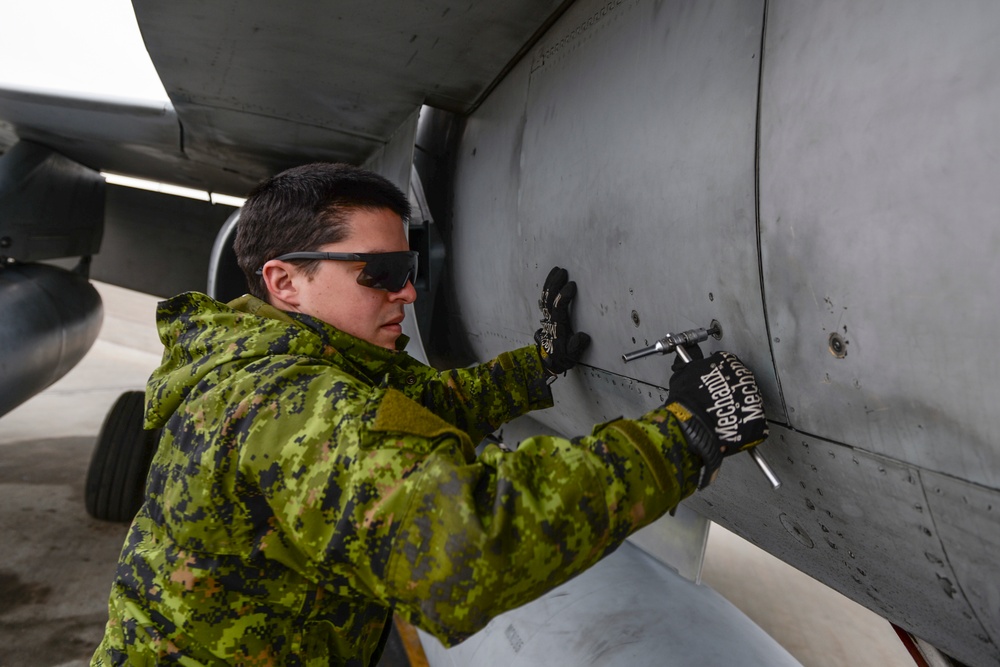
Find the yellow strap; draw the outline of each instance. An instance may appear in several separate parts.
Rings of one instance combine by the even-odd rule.
[[[394,624],[408,659],[409,667],[429,667],[428,661],[424,652],[418,635],[415,628],[404,620],[400,615],[394,614]]]
[[[684,422],[688,421],[693,417],[692,413],[683,406],[675,402],[671,402],[664,407],[675,416],[679,421]]]

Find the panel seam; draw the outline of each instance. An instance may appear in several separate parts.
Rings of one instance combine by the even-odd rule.
[[[765,48],[768,24],[769,2],[764,0],[763,7],[763,19],[759,52],[759,67],[758,78],[754,159],[755,220],[756,224],[758,273],[766,336],[779,397],[787,426],[792,427],[788,405],[785,399],[775,353],[771,328],[764,274],[763,245],[761,218],[761,187],[760,182],[761,160],[762,101],[763,97]]]
[[[975,617],[984,636],[989,639],[995,650],[997,645],[989,626],[984,622],[975,606],[967,594],[958,573],[953,565],[945,542],[942,538],[934,512],[928,497],[921,469],[915,466],[911,466],[917,476],[925,507],[934,531],[934,536],[939,545],[952,578],[952,584],[961,596],[967,608]]]

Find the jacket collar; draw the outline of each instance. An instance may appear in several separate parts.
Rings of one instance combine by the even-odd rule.
[[[388,370],[400,363],[407,355],[403,351],[409,340],[406,335],[402,335],[396,340],[396,350],[389,350],[360,339],[340,330],[325,322],[309,315],[280,310],[251,295],[245,295],[226,304],[233,309],[260,317],[292,324],[306,329],[318,336],[323,343],[324,357],[337,360],[338,364],[350,366],[373,382],[378,383]]]

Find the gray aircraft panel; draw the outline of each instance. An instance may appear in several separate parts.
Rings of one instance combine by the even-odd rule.
[[[279,171],[311,161],[353,162],[358,163],[383,147],[391,138],[391,132],[383,138],[349,135],[330,127],[279,118],[260,116],[245,111],[198,107],[186,108],[182,105],[185,134],[185,154],[194,161],[222,170],[231,165],[239,165],[241,173],[246,174],[251,185]],[[261,137],[260,142],[246,142],[247,135]],[[247,188],[233,194],[244,194]],[[411,112],[420,105],[411,105]]]
[[[9,130],[0,151],[10,147],[10,140],[19,137],[44,145],[91,168],[154,178],[175,174],[181,175],[167,180],[184,180],[192,184],[205,179],[197,173],[197,167],[186,160],[181,149],[181,134],[176,115],[170,105],[117,99],[94,100],[72,95],[30,90],[0,89],[0,116]]]
[[[727,134],[740,120],[739,91],[746,89],[747,126],[754,124],[756,74],[747,67],[748,82],[716,72],[656,85],[673,68],[706,66],[738,46],[747,26],[745,5],[657,5],[687,49],[656,51],[657,71],[642,70],[654,40],[642,40],[643,28],[655,32],[662,17],[638,3],[576,4],[531,53],[532,72],[518,68],[469,120],[462,143],[456,184],[455,257],[462,322],[470,328],[476,353],[485,358],[515,344],[527,343],[539,320],[533,297],[551,264],[566,265],[582,287],[575,314],[580,328],[596,336],[586,365],[555,385],[557,407],[538,416],[557,431],[576,435],[607,417],[641,414],[666,382],[669,359],[652,359],[623,368],[616,357],[626,348],[647,344],[670,328],[705,325],[714,317],[722,322],[726,337],[706,347],[736,350],[760,373],[773,422],[784,419],[768,348],[778,351],[774,361],[794,426],[854,445],[858,449],[794,434],[777,426],[765,452],[787,484],[774,494],[745,455],[728,460],[718,486],[689,502],[702,511],[786,561],[971,664],[992,664],[998,655],[987,628],[994,624],[991,587],[975,595],[995,538],[971,538],[974,529],[996,532],[981,513],[971,527],[938,531],[921,477],[937,469],[957,434],[940,425],[935,442],[911,440],[907,433],[928,423],[899,421],[896,450],[871,447],[870,420],[886,418],[851,403],[876,381],[931,406],[938,381],[957,391],[969,360],[934,369],[935,360],[958,359],[954,322],[991,323],[997,309],[978,298],[948,302],[947,316],[925,311],[937,341],[930,359],[913,360],[923,349],[902,347],[926,334],[918,292],[878,267],[896,245],[919,244],[922,238],[852,219],[855,245],[835,227],[762,225],[763,263],[770,336],[764,323],[753,226],[746,231],[734,205],[746,198],[753,220],[753,127]],[[761,210],[773,220],[775,203],[814,207],[824,214],[853,204],[850,191],[832,199],[810,167],[838,153],[825,144],[826,153],[813,157],[796,108],[782,109],[764,99]],[[845,320],[823,299],[809,270],[834,284],[841,279],[853,300],[896,307],[899,330],[884,327],[884,315],[859,309],[859,321]],[[987,256],[996,250],[992,229],[980,232],[980,274],[989,286],[997,284]],[[961,453],[995,469],[991,444],[981,438],[961,446]],[[863,180],[873,164],[827,164],[837,178]],[[698,20],[717,9],[729,15],[716,26],[727,47],[722,49]],[[792,67],[804,53],[765,51],[764,67]],[[809,71],[782,79],[789,95],[831,63],[815,62]],[[768,40],[788,39],[783,22],[769,23],[787,7],[769,5]],[[966,391],[991,388],[989,359]],[[625,211],[630,228],[613,237],[613,204]],[[836,331],[849,352],[843,360],[831,354],[829,336]],[[944,420],[956,399],[945,398],[927,419]],[[660,178],[659,199],[633,183]],[[901,189],[883,207],[887,213],[906,199]],[[955,479],[960,488],[980,489],[988,503],[994,492]],[[981,311],[970,319],[955,316],[970,304]],[[934,248],[946,245],[946,233],[935,228]],[[667,240],[651,219],[672,224]],[[866,326],[882,338],[852,338]],[[945,495],[939,513],[958,513]],[[635,261],[614,254],[620,240]],[[631,310],[638,310],[640,326],[629,330]],[[821,334],[817,353],[806,325]],[[700,115],[696,91],[711,103]],[[726,90],[711,96],[718,78],[726,80]],[[798,452],[802,440],[824,451]],[[631,284],[635,275],[654,276],[648,283]],[[845,367],[866,375],[840,377]],[[912,282],[928,293],[927,277]],[[668,95],[677,88],[685,95],[679,102]],[[840,382],[839,393],[822,393]],[[757,53],[746,38],[750,60]],[[725,110],[726,123],[712,116]]]
[[[178,150],[180,142],[176,116],[168,103],[159,103],[110,98],[98,100],[75,95],[35,90],[0,88],[0,117],[15,127],[25,127],[63,137],[68,145],[72,138],[81,141],[112,141],[147,146],[158,146],[167,150]]]
[[[481,351],[532,344],[532,334],[537,325],[537,294],[544,276],[543,269],[534,266],[529,277],[534,283],[523,299],[506,299],[497,290],[511,294],[521,266],[520,247],[512,242],[511,228],[517,224],[521,153],[530,68],[521,65],[504,79],[495,91],[465,123],[456,162],[453,242],[449,260],[457,278],[453,283],[461,317],[474,348]],[[515,315],[506,322],[490,313],[502,300],[506,309],[516,309]]]
[[[200,160],[197,152],[186,151],[177,115],[169,103],[155,103],[115,98],[90,99],[68,94],[22,89],[0,89],[0,152],[15,143],[18,137],[41,144],[94,169],[229,194],[242,194],[269,172],[261,168],[262,160],[258,158],[225,162]]]
[[[862,3],[804,3],[780,1],[769,3],[761,108],[760,201],[764,280],[777,369],[794,427],[922,467],[1000,489],[997,395],[1000,357],[982,346],[983,335],[1000,328],[997,291],[1000,286],[1000,190],[997,178],[1000,161],[1000,40],[996,39],[1000,5],[988,0],[950,4],[886,0]],[[830,351],[838,344],[847,355],[840,358]]]
[[[562,4],[561,0],[467,3],[460,7],[444,0],[422,0],[404,3],[363,0],[288,6],[266,0],[203,2],[192,0],[168,3],[134,0],[136,15],[147,49],[182,122],[205,130],[193,133],[186,147],[217,162],[229,155],[234,162],[266,156],[270,171],[317,157],[362,162],[378,143],[383,143],[421,102],[461,113],[470,110],[529,39]],[[272,155],[274,147],[288,148],[283,154]]]
[[[392,134],[386,143],[380,146],[366,161],[362,166],[383,176],[399,188],[403,193],[409,193],[412,186],[411,181],[415,140],[420,112],[419,106],[415,106],[409,115]]]
[[[1000,580],[1000,530],[1000,493],[940,474],[923,471],[921,475],[928,506],[950,567],[956,578],[939,577],[937,582],[944,594],[950,598],[964,597],[968,602],[976,619],[981,623],[984,631],[975,638],[984,651],[991,651],[995,659],[1000,655]]]
[[[447,0],[416,0],[405,5],[388,1],[348,0],[336,3],[313,3],[290,12],[286,6],[264,0],[217,2],[208,6],[195,0],[184,0],[165,7],[147,0],[133,2],[145,43],[169,92],[183,102],[219,108],[238,108],[326,125],[333,113],[345,131],[382,135],[393,132],[413,105],[426,98],[431,105],[460,113],[468,110],[532,34],[560,7],[561,0],[468,3],[460,7]],[[286,102],[290,96],[300,97],[303,85],[315,89],[314,96],[293,109]],[[396,103],[403,105],[401,114],[386,112]],[[183,45],[172,41],[183,32]],[[377,114],[366,113],[374,104]],[[224,52],[225,62],[217,60]]]
[[[780,477],[795,484],[785,484],[777,494],[761,488],[750,457],[738,456],[727,459],[717,484],[685,501],[685,505],[759,545],[787,563],[821,581],[970,665],[994,664],[1000,657],[994,637],[996,611],[979,611],[987,599],[996,596],[996,577],[990,583],[978,579],[996,571],[996,566],[983,567],[982,559],[996,554],[997,536],[994,514],[985,507],[1000,502],[1000,494],[959,480],[950,480],[886,458],[772,425],[771,441],[781,445],[782,456],[768,459]],[[968,512],[959,512],[945,495],[969,498]],[[984,586],[985,593],[972,594],[972,586]]]
[[[560,264],[581,284],[576,310],[577,327],[595,337],[586,364],[617,373],[625,373],[621,353],[648,344],[666,333],[722,321],[726,347],[738,351],[758,370],[775,419],[783,418],[762,315],[754,206],[754,141],[762,4],[721,2],[661,4],[627,1],[576,3],[532,51],[523,129],[520,123],[526,61],[473,117],[463,142],[456,189],[456,262],[473,255],[482,269],[477,277],[459,267],[463,280],[460,299],[482,356],[492,355],[515,342],[528,342],[539,318],[534,301],[485,299],[502,277],[504,289],[527,295],[536,294],[550,266]],[[669,373],[664,363],[651,361],[628,367],[629,376],[662,387]],[[483,214],[482,203],[488,199],[494,207]],[[483,264],[483,246],[493,250]],[[505,120],[491,123],[492,114]]]

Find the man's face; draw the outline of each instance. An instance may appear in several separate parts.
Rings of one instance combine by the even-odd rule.
[[[359,285],[356,280],[364,265],[362,262],[324,260],[319,262],[319,269],[309,280],[299,281],[299,298],[298,311],[315,317],[351,335],[387,349],[395,349],[395,341],[402,334],[403,306],[416,300],[416,290],[410,281],[400,291],[392,292]],[[347,234],[342,241],[321,246],[315,250],[323,252],[377,253],[409,250],[402,220],[398,215],[387,209],[372,210],[356,210],[348,214],[346,226]]]

